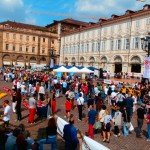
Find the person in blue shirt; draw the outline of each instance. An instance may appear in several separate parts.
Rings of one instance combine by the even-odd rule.
[[[90,109],[88,113],[88,115],[86,121],[88,120],[89,129],[88,130],[86,133],[86,135],[89,135],[90,137],[90,138],[94,139],[94,131],[93,126],[95,123],[97,113],[96,112],[94,109],[94,106],[92,105],[90,105],[89,108]]]
[[[62,93],[65,94],[67,89],[67,83],[65,79],[62,83]]]
[[[69,122],[70,123],[65,125],[63,130],[64,134],[64,136],[63,136],[65,140],[65,150],[76,150],[77,148],[77,146],[79,142],[77,136],[77,129],[75,128],[73,124],[74,124],[74,118],[75,117],[71,116]]]

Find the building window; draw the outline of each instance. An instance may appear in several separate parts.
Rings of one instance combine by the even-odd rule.
[[[111,26],[111,32],[114,32],[114,26]]]
[[[54,44],[54,40],[52,40],[52,44]]]
[[[122,25],[120,23],[118,26],[118,30],[121,30],[122,29]]]
[[[15,51],[15,45],[13,45],[13,51]]]
[[[6,50],[9,50],[9,44],[6,44],[6,48],[5,46]]]
[[[131,22],[128,22],[127,24],[127,28],[128,30],[131,26]]]
[[[135,45],[134,43],[135,49],[139,49],[140,39],[139,37],[135,37]]]
[[[6,38],[9,38],[9,33],[6,33]]]
[[[82,52],[84,52],[84,44],[82,44],[81,47]]]
[[[140,25],[140,21],[138,19],[136,22],[136,27],[139,27]]]
[[[43,42],[45,42],[45,38],[43,38]]]
[[[16,39],[16,34],[13,34],[13,39]]]
[[[104,30],[105,33],[107,33],[107,27],[105,27]]]
[[[26,40],[29,41],[29,36],[26,36]]]
[[[89,52],[89,44],[87,44],[87,52]]]
[[[22,40],[22,37],[24,36],[20,35],[20,40]]]
[[[19,47],[19,52],[22,52],[22,46]]]
[[[125,41],[125,49],[130,49],[130,41],[131,40],[127,39]]]
[[[26,50],[27,53],[29,51],[29,47],[27,45]]]
[[[45,49],[43,47],[42,52],[43,55],[45,53]]]
[[[110,49],[113,50],[114,46],[114,41],[112,40],[113,41],[109,41],[111,42],[110,45]]]
[[[35,41],[35,37],[33,37],[33,41]]]
[[[121,40],[119,38],[117,45],[117,49],[120,50],[121,50]]]
[[[92,51],[94,51],[94,49],[95,43],[92,43]]]
[[[35,47],[32,47],[32,53],[36,52],[35,51]]]
[[[102,51],[105,51],[105,41],[102,41]]]
[[[94,31],[91,31],[92,33],[93,38],[95,35],[95,30],[92,30]]]
[[[100,51],[100,43],[97,43],[97,51]]]
[[[146,20],[146,24],[149,25],[150,23],[150,18],[147,18]]]

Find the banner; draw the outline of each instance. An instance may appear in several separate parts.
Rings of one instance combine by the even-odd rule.
[[[72,72],[70,72],[70,76],[74,76],[74,73]]]
[[[61,72],[57,72],[57,79],[62,77],[62,73]]]
[[[144,64],[144,73],[143,77],[146,78],[150,78],[150,57],[145,57]]]

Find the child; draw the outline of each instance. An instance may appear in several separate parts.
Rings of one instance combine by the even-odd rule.
[[[72,102],[71,104],[70,98],[67,97],[65,105],[66,113],[65,119],[66,118],[70,118],[70,111],[72,107]]]

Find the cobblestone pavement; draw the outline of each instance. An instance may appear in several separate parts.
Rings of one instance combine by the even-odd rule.
[[[146,123],[144,123],[143,128],[143,133],[142,138],[136,138],[136,135],[134,131],[127,137],[123,137],[121,133],[121,137],[117,138],[113,136],[113,132],[111,132],[111,140],[109,144],[107,143],[102,143],[102,139],[103,140],[100,134],[101,133],[95,134],[95,140],[104,145],[112,150],[150,150],[150,142],[148,142],[146,141],[147,129]],[[44,135],[44,130],[47,125],[47,120],[37,121],[36,124],[32,125],[27,124],[28,110],[23,107],[22,110],[23,120],[18,123],[15,122],[15,118],[16,116],[13,112],[11,115],[11,119],[10,123],[14,125],[18,125],[21,123],[25,124],[26,128],[26,129],[30,131],[33,138],[35,139],[39,139],[43,137]],[[77,108],[70,112],[74,115],[76,119],[75,122],[75,126],[83,132],[84,134],[88,127],[87,122],[86,125],[83,118],[83,121],[78,121],[78,115]],[[62,95],[61,97],[57,99],[57,104],[58,116],[62,117],[63,118],[65,114],[65,107],[64,102],[65,104],[65,99]],[[0,81],[0,91],[2,91],[3,86],[6,86],[10,88],[12,87],[12,84],[11,83],[7,83],[3,81]],[[64,143],[60,140],[58,140],[57,150],[63,150],[64,148]],[[1,114],[3,110],[2,106],[3,100],[8,99],[10,100],[10,97],[8,96],[0,100],[0,114]],[[136,127],[136,114],[134,113],[132,121],[133,126]],[[85,116],[87,112],[87,110],[88,109],[84,110]],[[45,150],[49,149],[48,146],[45,146]],[[113,131],[113,126],[112,129]]]

